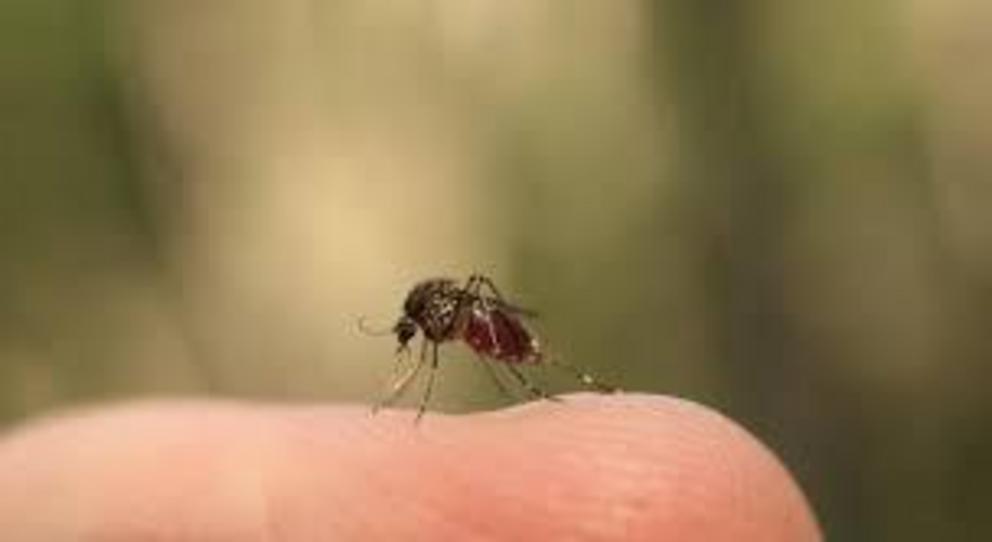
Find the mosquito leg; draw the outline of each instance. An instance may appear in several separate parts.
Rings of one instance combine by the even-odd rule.
[[[392,373],[390,378],[390,382],[393,382],[397,380],[403,372],[402,369],[406,365],[406,361],[410,358],[409,348],[405,347],[405,346],[396,352],[396,360],[394,364]]]
[[[506,366],[507,368],[515,378],[533,397],[553,401],[561,401],[561,399],[556,396],[551,394],[536,386],[531,382],[527,378],[519,369],[508,363]]]
[[[481,275],[475,274],[470,275],[461,291],[463,292],[459,304],[459,308],[462,308],[462,305],[472,305],[477,300],[485,301],[480,294],[481,282]]]
[[[471,274],[468,278],[463,288],[462,287],[462,291],[469,293],[470,295],[477,296],[479,292],[482,277],[478,274]]]
[[[506,303],[504,298],[498,288],[496,287],[494,282],[487,276],[479,274],[475,274],[473,277],[479,285],[484,286],[488,289],[495,299],[502,303]]]
[[[432,343],[432,353],[431,366],[425,391],[420,404],[418,410],[415,420],[418,424],[426,411],[426,409],[431,397],[438,367],[438,347],[437,343]]]
[[[475,300],[479,298],[478,293],[478,280],[476,275],[471,275],[467,280],[465,284],[459,291],[455,308],[445,329],[445,335],[450,335],[459,325],[463,325],[465,320],[464,315],[466,309],[470,309]]]
[[[504,297],[493,281],[489,277],[479,274],[475,274],[470,278],[474,280],[475,290],[475,294],[487,307],[491,307],[493,299],[496,304],[509,309],[513,312],[529,317],[533,317],[537,316],[535,311],[528,308],[517,306],[506,301]],[[481,295],[483,286],[488,290],[489,296]]]
[[[617,387],[599,381],[589,374],[571,365],[559,360],[550,359],[546,362],[552,366],[562,369],[571,374],[584,386],[588,388],[593,389],[602,393],[616,393],[622,391]]]
[[[417,374],[423,366],[425,361],[426,343],[424,339],[421,355],[416,364],[399,378],[394,378],[388,392],[372,407],[372,415],[376,414],[381,409],[387,407],[394,403],[404,392],[412,382]],[[399,372],[394,370],[394,374]]]
[[[477,360],[485,367],[486,371],[497,388],[503,395],[514,399],[518,397],[517,393],[512,393],[508,387],[504,384],[500,378],[496,367],[493,362],[489,361],[481,356],[476,356]]]

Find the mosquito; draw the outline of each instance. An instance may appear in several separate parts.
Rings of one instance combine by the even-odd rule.
[[[501,392],[509,394],[498,375],[498,367],[504,367],[517,383],[535,399],[560,400],[531,382],[521,370],[521,366],[544,364],[558,367],[572,374],[583,386],[604,393],[617,392],[617,388],[600,382],[587,373],[544,354],[539,339],[525,326],[524,319],[536,316],[534,312],[507,302],[489,277],[473,273],[463,285],[451,278],[434,278],[418,282],[408,293],[402,308],[402,315],[387,333],[395,335],[398,342],[396,371],[387,392],[373,407],[373,413],[392,404],[399,399],[424,367],[430,365],[425,390],[419,404],[416,420],[420,420],[425,413],[432,394],[439,362],[439,348],[443,343],[461,341],[474,351]],[[405,373],[400,371],[400,356],[410,356],[410,343],[418,333],[422,334],[420,357]]]

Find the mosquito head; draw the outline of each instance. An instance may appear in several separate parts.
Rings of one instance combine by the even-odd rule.
[[[395,334],[399,344],[398,351],[404,350],[408,347],[408,343],[413,339],[417,332],[418,326],[414,320],[408,316],[402,316],[394,326],[392,330]]]

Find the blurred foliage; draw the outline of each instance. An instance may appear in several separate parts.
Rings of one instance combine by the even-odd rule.
[[[0,7],[0,166],[0,251],[0,419],[10,423],[58,406],[154,394],[204,394],[275,399],[368,401],[388,373],[392,344],[355,331],[359,314],[389,324],[409,284],[430,275],[487,271],[520,303],[539,309],[541,330],[556,353],[628,388],[682,395],[714,406],[743,422],[781,455],[810,495],[831,540],[977,540],[992,537],[986,488],[992,483],[990,401],[981,384],[992,350],[986,337],[992,310],[992,86],[990,11],[979,2],[924,3],[772,1],[737,5],[689,0],[571,4],[528,2],[231,2],[21,0]],[[506,403],[462,350],[447,351],[437,405],[446,411],[485,408]],[[557,389],[573,385],[566,379],[536,374]]]

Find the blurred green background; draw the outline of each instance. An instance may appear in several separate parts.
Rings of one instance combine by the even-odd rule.
[[[390,373],[394,342],[358,333],[357,317],[388,326],[411,283],[433,275],[490,274],[514,300],[539,310],[541,332],[559,355],[629,389],[674,394],[710,404],[739,420],[776,450],[804,485],[831,540],[992,540],[991,396],[986,394],[992,310],[992,6],[984,0],[856,2],[777,1],[726,3],[695,0],[569,2],[454,0],[378,2],[302,0],[177,1],[7,0],[0,9],[0,418],[6,426],[58,407],[148,396],[205,395],[287,401],[372,401]],[[435,405],[443,411],[475,410],[506,403],[462,348],[447,348]],[[545,375],[553,389],[569,389],[570,381]]]

